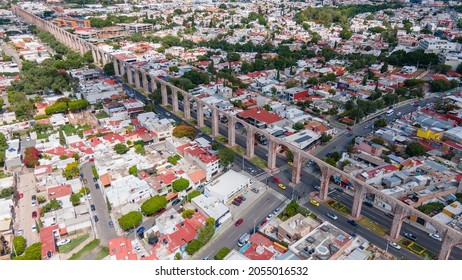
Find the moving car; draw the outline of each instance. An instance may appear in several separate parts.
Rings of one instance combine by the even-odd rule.
[[[255,193],[259,193],[259,189],[255,188],[252,188],[251,191]]]
[[[417,239],[417,238],[414,234],[410,233],[406,233],[408,232],[404,233],[404,236],[409,239],[413,241],[416,241]]]
[[[235,226],[238,226],[242,224],[243,222],[243,218],[238,219],[235,223]]]
[[[389,241],[388,244],[390,246],[393,248],[397,249],[398,250],[402,249],[401,248],[401,246],[394,242]]]
[[[23,229],[18,229],[16,233],[17,236],[22,236],[24,233]]]
[[[286,186],[282,184],[278,184],[278,187],[284,190],[286,189]]]
[[[333,213],[332,212],[328,212],[327,211],[326,216],[334,220],[337,220],[338,217]]]
[[[293,166],[293,162],[289,162],[287,163],[289,166]]]
[[[19,199],[23,198],[23,193],[19,193],[18,196]]]
[[[314,190],[315,189],[319,191],[321,189],[319,185],[315,185],[317,186],[314,186]]]
[[[348,223],[355,227],[359,225],[356,223],[357,222],[351,219],[346,222]]]
[[[37,218],[37,211],[33,211],[32,214],[32,218],[35,218],[33,219]]]
[[[371,202],[367,201],[366,200],[363,204],[369,207],[373,207],[373,204]]]
[[[281,181],[278,177],[274,176],[273,179],[273,181],[277,183],[281,183]]]
[[[429,235],[431,238],[441,242],[442,240],[442,239],[438,234],[434,233],[430,233]]]
[[[320,205],[318,201],[317,203],[317,201],[313,199],[309,202],[313,205],[318,206]]]

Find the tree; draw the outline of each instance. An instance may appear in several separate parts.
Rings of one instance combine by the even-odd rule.
[[[183,209],[182,216],[184,219],[188,219],[192,218],[195,212],[193,209],[185,209],[184,211]]]
[[[294,156],[292,152],[293,151],[287,150],[285,154],[288,161],[293,161],[294,157]]]
[[[376,144],[380,145],[384,145],[385,141],[383,139],[379,138],[373,138],[371,141]]]
[[[134,147],[136,153],[139,154],[144,155],[146,154],[146,150],[145,150],[144,146],[140,145],[141,144],[136,144]]]
[[[33,167],[37,166],[39,163],[39,151],[34,147],[27,147],[24,153],[24,160],[23,160],[25,165],[30,168]]]
[[[134,211],[132,211],[122,216],[118,221],[121,228],[126,231],[127,230],[137,227],[140,224],[142,220],[142,215],[140,212]]]
[[[82,186],[82,187],[79,192],[81,196],[90,194],[90,190],[89,187],[86,186]]]
[[[41,260],[42,252],[42,244],[39,242],[37,242],[32,244],[24,250],[24,255],[14,257],[13,260]]]
[[[81,199],[80,193],[74,193],[76,194],[71,194],[70,199],[71,202],[73,206],[76,206],[80,204],[80,197]]]
[[[159,195],[151,198],[146,201],[141,205],[141,209],[144,214],[149,216],[154,214],[166,206],[168,202],[167,199],[163,196],[159,196]]]
[[[453,68],[449,65],[442,64],[438,64],[436,67],[436,71],[442,74],[448,74],[446,73],[452,69]]]
[[[74,153],[71,157],[73,158],[78,162],[80,158],[80,157],[78,153]]]
[[[384,63],[381,68],[380,71],[382,73],[384,73],[388,71],[388,68],[389,66],[387,62],[384,62]]]
[[[298,122],[293,125],[293,129],[297,130],[298,131],[303,129],[304,127],[304,123],[300,122]]]
[[[377,120],[374,123],[374,127],[379,128],[388,126],[387,125],[387,121],[385,119],[381,118]]]
[[[353,33],[349,30],[345,28],[339,33],[341,34],[339,34],[342,39],[347,40],[348,40],[352,37]]]
[[[325,158],[324,161],[329,164],[335,167],[337,166],[337,161],[336,163],[335,159],[328,157],[329,158]]]
[[[194,198],[200,195],[201,195],[201,191],[198,190],[195,190],[191,191],[191,192],[187,194],[186,199],[187,202],[189,202]]]
[[[234,151],[229,148],[222,148],[218,150],[218,154],[219,162],[221,166],[226,167],[230,165],[235,159],[235,155]]]
[[[75,160],[74,162],[67,164],[63,171],[63,176],[68,180],[72,179],[77,178],[80,176],[80,171],[77,160],[76,162]]]
[[[136,165],[133,166],[132,166],[128,169],[128,173],[131,175],[137,176],[136,175],[138,174],[138,170]]]
[[[195,239],[188,243],[185,249],[187,253],[191,256],[198,251],[199,251],[202,245],[200,243],[197,239]]]
[[[82,110],[88,107],[90,104],[87,100],[81,99],[79,100],[75,100],[68,102],[68,108],[69,110],[74,112],[75,111]]]
[[[426,154],[426,148],[419,143],[417,142],[410,142],[406,147],[406,152],[409,156],[413,157],[414,156],[422,156]]]
[[[63,132],[61,128],[59,131],[59,139],[60,145],[65,146],[66,144],[66,140]]]
[[[457,67],[456,71],[460,74],[462,74],[462,63],[460,63]]]
[[[172,182],[172,187],[175,191],[180,192],[187,189],[188,188],[190,184],[189,180],[188,180],[184,178],[180,178]]]
[[[113,62],[111,62],[106,64],[105,64],[103,68],[103,69],[108,75],[113,76],[115,75],[114,65]]]
[[[185,137],[192,139],[195,139],[197,133],[195,129],[193,127],[185,125],[178,125],[180,126],[176,126],[173,130],[173,136],[176,137],[180,138]]]
[[[119,143],[115,145],[113,149],[114,149],[114,151],[118,154],[124,154],[128,152],[129,150],[129,149],[125,144]]]
[[[18,256],[22,255],[24,253],[26,246],[26,241],[24,237],[22,236],[15,236],[13,240],[13,243],[15,254]]]
[[[215,260],[223,260],[231,251],[228,247],[224,247],[222,248],[217,252],[215,256]]]
[[[49,106],[45,109],[45,113],[48,115],[54,114],[57,113],[66,113],[68,108],[68,106],[66,102],[58,102],[54,104]]]

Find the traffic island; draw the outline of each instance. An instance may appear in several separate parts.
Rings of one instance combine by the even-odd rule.
[[[398,244],[412,252],[427,259],[433,259],[437,256],[435,254],[419,244],[413,241],[411,241],[405,238],[403,238],[397,242]]]
[[[335,210],[344,216],[350,215],[351,211],[348,207],[341,203],[333,200],[331,200],[324,203],[324,204]]]
[[[386,236],[388,233],[388,229],[378,224],[366,217],[362,217],[362,218],[358,220],[358,223],[364,227],[376,233],[381,236]]]

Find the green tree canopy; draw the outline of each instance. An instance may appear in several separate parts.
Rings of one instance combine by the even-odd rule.
[[[129,150],[129,149],[125,144],[119,143],[115,145],[113,149],[114,149],[114,151],[118,154],[124,154],[128,152]]]
[[[148,215],[152,215],[156,213],[167,205],[168,201],[167,200],[164,196],[154,196],[146,201],[141,205],[141,209],[144,214],[150,216]]]
[[[406,147],[406,152],[409,156],[413,157],[414,156],[422,156],[426,154],[426,150],[424,146],[417,142],[410,142]]]
[[[224,247],[222,248],[216,253],[215,258],[217,260],[223,260],[231,251],[228,247]]]
[[[17,256],[19,256],[23,254],[25,250],[26,246],[26,241],[24,237],[22,236],[15,236],[13,240],[14,250]]]
[[[142,220],[142,215],[140,212],[134,211],[132,211],[124,215],[118,220],[120,227],[124,230],[129,230],[129,229],[137,227],[141,222]]]
[[[188,180],[184,178],[180,178],[172,182],[172,187],[175,191],[180,192],[187,189],[188,188],[190,184],[189,180]]]
[[[128,169],[128,173],[131,175],[132,175],[136,176],[138,173],[138,169],[136,165],[133,166],[132,166]]]
[[[221,166],[226,167],[230,165],[235,159],[235,154],[233,150],[229,148],[222,148],[218,150],[218,154],[219,162]]]
[[[185,137],[192,139],[195,139],[197,133],[195,129],[193,127],[185,125],[178,125],[180,126],[176,126],[173,130],[173,136],[176,137],[180,138]]]

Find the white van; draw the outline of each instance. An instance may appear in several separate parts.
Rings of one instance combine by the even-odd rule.
[[[246,233],[244,234],[238,239],[238,244],[236,244],[240,247],[244,246],[248,241],[250,237],[250,234]]]

